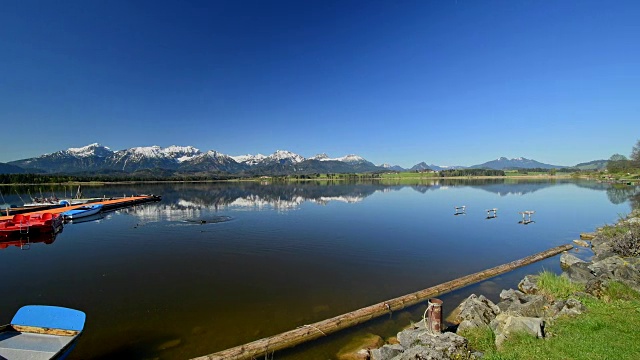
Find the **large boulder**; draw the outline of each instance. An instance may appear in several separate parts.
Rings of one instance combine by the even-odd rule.
[[[573,282],[582,283],[580,284],[585,284],[594,279],[595,279],[595,276],[588,266],[591,264],[584,262],[580,262],[574,264],[568,268],[564,269],[562,276],[566,276],[567,278]]]
[[[439,359],[464,358],[469,355],[468,340],[454,333],[448,332],[442,334],[434,335],[429,334],[424,328],[404,330],[398,334],[398,338],[405,351],[393,358],[393,360],[418,359]]]
[[[473,328],[482,327],[486,327],[497,314],[500,313],[500,309],[491,301],[482,295],[478,296],[472,294],[459,305],[456,311],[457,315],[454,321],[459,324],[458,326],[458,332]]]
[[[490,326],[495,335],[495,342],[497,347],[500,348],[504,342],[516,333],[521,333],[529,335],[533,337],[542,338],[544,337],[544,320],[540,318],[514,316],[503,313],[497,316],[491,323]]]
[[[638,269],[638,263],[635,258],[624,259],[619,256],[611,256],[604,259],[591,263],[588,267],[594,274],[596,276],[601,279],[607,279],[619,281],[626,284],[632,288],[638,291],[640,290],[640,272]]]
[[[548,303],[543,295],[530,295],[514,289],[510,289],[508,290],[503,290],[500,295],[501,301],[498,305],[502,313],[506,313],[513,316],[536,317],[543,317],[547,314],[545,312],[548,307]]]

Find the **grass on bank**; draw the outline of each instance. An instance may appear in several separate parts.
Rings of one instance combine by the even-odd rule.
[[[464,336],[468,339],[472,348],[484,353],[487,360],[546,359],[640,359],[640,332],[636,329],[640,323],[640,294],[622,283],[611,283],[600,300],[590,297],[579,297],[587,309],[584,314],[574,317],[562,317],[545,327],[546,339],[537,339],[525,335],[513,337],[506,341],[500,350],[496,349],[494,334],[487,328],[467,332]],[[543,272],[537,285],[545,295],[564,298],[580,290],[580,287],[553,273]]]

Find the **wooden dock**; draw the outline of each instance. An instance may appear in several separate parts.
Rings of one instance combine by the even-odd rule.
[[[103,204],[103,211],[108,211],[140,204],[162,200],[160,196],[152,195],[142,195],[138,196],[111,198],[92,202],[89,204]],[[45,209],[35,209],[30,212],[26,212],[23,214],[36,214],[49,213],[56,214],[71,210],[87,205],[88,204],[79,204],[75,205]],[[0,221],[12,219],[13,215],[8,216],[0,216]]]

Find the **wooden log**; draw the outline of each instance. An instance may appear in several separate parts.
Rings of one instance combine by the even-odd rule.
[[[195,358],[191,360],[250,359],[279,350],[291,347],[361,323],[369,320],[409,306],[417,304],[437,295],[449,292],[544,259],[571,249],[572,245],[568,244],[552,248],[536,254],[505,264],[453,280],[422,290],[363,308],[325,320],[311,324],[302,326],[286,332],[208,355]]]

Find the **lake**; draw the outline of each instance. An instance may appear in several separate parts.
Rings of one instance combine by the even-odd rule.
[[[18,307],[28,304],[47,304],[81,309],[87,313],[86,329],[70,359],[184,359],[204,355],[309,324],[527,256],[567,242],[629,213],[638,199],[637,188],[584,181],[528,181],[500,180],[431,180],[412,185],[372,183],[312,183],[271,184],[254,182],[111,185],[82,188],[85,196],[117,196],[148,193],[164,196],[161,201],[107,213],[93,221],[67,224],[56,239],[0,249],[0,272],[5,276],[0,285],[0,324],[8,323]],[[331,359],[353,337],[372,332],[387,338],[421,317],[427,304],[421,304],[275,355],[277,359]],[[501,289],[515,287],[522,276],[545,269],[560,272],[558,256],[438,297],[444,301],[444,316],[472,292],[481,293],[496,301]],[[2,187],[3,202],[18,204],[30,194],[54,192],[59,197],[73,189],[47,186]],[[532,223],[523,226],[520,211],[533,210]],[[487,219],[487,209],[497,208],[497,218]],[[456,205],[467,207],[464,214],[454,215]],[[582,248],[575,254],[587,258],[590,253]]]

